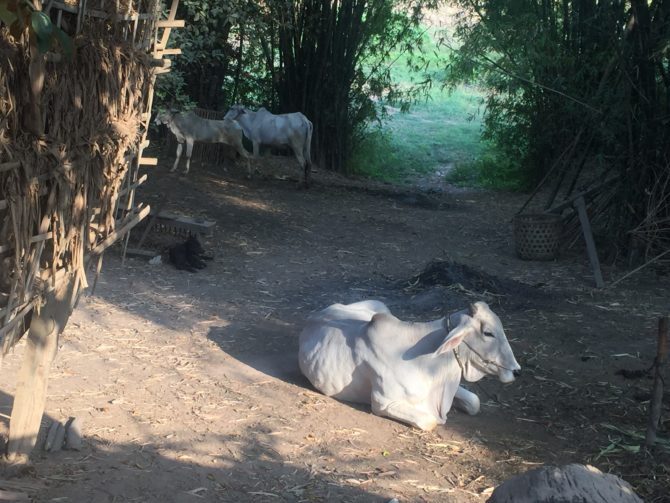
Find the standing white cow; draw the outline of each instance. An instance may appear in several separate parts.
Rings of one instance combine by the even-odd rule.
[[[154,122],[158,125],[165,124],[174,135],[178,143],[175,162],[170,172],[175,172],[178,166],[184,143],[186,143],[186,164],[185,173],[189,172],[191,158],[194,142],[217,143],[223,143],[234,147],[239,154],[247,160],[247,169],[251,173],[249,154],[244,148],[242,141],[243,137],[243,131],[240,125],[236,122],[228,119],[218,120],[205,119],[192,112],[176,112],[164,111],[158,113]]]
[[[471,414],[477,414],[480,405],[478,397],[460,386],[461,378],[474,383],[486,375],[496,375],[504,383],[512,382],[520,371],[499,319],[483,301],[472,304],[468,310],[429,323],[408,323],[395,318],[383,303],[369,300],[348,305],[335,304],[311,316],[300,336],[299,351],[299,368],[315,387],[326,395],[347,401],[371,404],[373,413],[411,424],[423,430],[431,430],[438,424],[444,424],[452,404]]]
[[[299,112],[275,115],[263,108],[255,112],[240,105],[233,105],[223,118],[234,120],[239,123],[248,139],[252,141],[254,157],[258,158],[261,145],[276,147],[290,147],[294,154],[300,166],[304,171],[302,183],[308,186],[311,167],[311,142],[313,130],[313,125],[306,116]]]

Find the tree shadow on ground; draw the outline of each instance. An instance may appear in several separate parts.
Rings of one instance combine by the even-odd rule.
[[[433,319],[466,306],[478,289],[501,286],[489,277],[467,273],[464,278],[478,280],[483,286],[473,288],[460,282],[467,292],[444,282],[440,274],[419,278],[406,272],[423,267],[421,250],[398,247],[401,239],[411,239],[413,226],[401,221],[380,221],[379,215],[396,210],[388,206],[360,206],[367,211],[349,211],[347,215],[326,214],[318,236],[311,220],[298,218],[316,208],[322,194],[302,193],[290,204],[270,196],[277,187],[227,190],[208,199],[189,178],[190,195],[199,210],[222,213],[216,239],[224,245],[218,261],[196,275],[172,271],[169,265],[154,268],[136,260],[124,270],[116,257],[103,273],[109,279],[97,292],[105,302],[93,307],[100,318],[101,333],[115,336],[125,329],[114,318],[120,310],[133,314],[131,331],[158,331],[161,335],[148,338],[153,344],[168,346],[178,339],[186,355],[192,350],[212,360],[206,374],[213,380],[226,373],[255,399],[255,404],[276,406],[278,411],[292,402],[291,420],[296,420],[295,430],[302,435],[307,411],[299,405],[303,398],[319,404],[314,409],[318,421],[355,424],[359,421],[386,443],[398,433],[414,434],[411,429],[369,414],[369,408],[340,404],[314,392],[297,368],[297,338],[308,313],[333,303],[375,298],[385,301],[400,318],[414,321]],[[489,378],[481,382],[486,402],[479,417],[451,412],[446,426],[435,431],[445,439],[458,433],[464,439],[483,438],[490,449],[477,463],[489,474],[510,461],[583,461],[582,457],[594,451],[595,430],[583,427],[612,419],[610,386],[601,386],[612,344],[601,333],[616,333],[616,318],[611,311],[604,312],[566,302],[537,308],[534,290],[524,297],[532,302],[516,306],[514,294],[505,291],[494,309],[501,317],[526,373],[521,381],[505,389]],[[262,428],[227,427],[244,438],[229,434],[227,444],[253,445]],[[433,463],[418,458],[426,453],[426,446],[418,442],[406,450],[428,474]],[[396,278],[387,277],[388,269],[383,256],[403,249],[402,264],[396,267]],[[239,461],[227,473],[238,483],[249,469]],[[137,478],[161,475],[139,460]],[[617,346],[616,353],[637,351],[639,343],[632,339],[625,347]],[[170,439],[150,442],[162,457]],[[193,470],[183,456],[172,470]],[[182,441],[180,455],[189,456],[192,445]],[[258,481],[259,493],[279,488]],[[597,356],[585,362],[578,359],[587,349]],[[313,463],[320,459],[318,451],[302,458]],[[115,476],[129,467],[108,469],[107,476]],[[270,212],[258,206],[258,202],[276,206],[277,211]],[[342,202],[357,209],[360,201],[342,198]],[[133,452],[135,444],[120,444],[122,452]],[[205,351],[199,340],[221,349]],[[271,457],[266,467],[285,466]],[[128,358],[135,358],[135,349],[127,347]],[[476,234],[460,236],[478,243]],[[183,484],[186,492],[202,486]],[[230,494],[250,495],[232,487]],[[256,205],[242,205],[243,196]],[[438,470],[446,473],[451,460]],[[104,319],[105,310],[116,312]],[[223,428],[225,419],[212,427]],[[351,439],[345,433],[341,445]],[[390,234],[396,225],[401,232]],[[468,468],[461,461],[452,464]],[[595,367],[587,374],[586,365]],[[483,451],[472,450],[474,457]],[[246,501],[233,498],[222,501]],[[218,432],[205,435],[214,438]]]
[[[355,461],[346,461],[350,471],[341,473],[328,467],[329,462],[341,461],[339,454],[325,447],[318,461],[313,464],[303,462],[299,456],[300,446],[295,446],[295,455],[283,455],[278,452],[277,437],[254,427],[249,427],[234,434],[212,435],[204,442],[193,440],[167,440],[110,445],[94,436],[88,437],[82,450],[47,453],[36,451],[33,455],[34,467],[26,474],[5,481],[5,486],[25,495],[35,502],[60,501],[130,502],[134,501],[187,503],[198,500],[247,503],[317,501],[384,502],[391,498],[355,486],[346,480],[356,476],[357,467]]]

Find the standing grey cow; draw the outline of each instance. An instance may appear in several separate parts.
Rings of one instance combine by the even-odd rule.
[[[521,372],[499,319],[484,302],[477,302],[468,309],[428,323],[409,323],[398,320],[382,302],[369,300],[348,305],[335,304],[311,316],[300,336],[298,357],[301,371],[320,392],[342,400],[370,404],[373,413],[411,424],[423,430],[431,430],[438,424],[444,424],[452,404],[472,415],[478,413],[480,403],[477,396],[459,385],[462,378],[473,383],[486,375],[495,375],[504,383],[512,382]]]
[[[178,143],[175,162],[171,170],[172,173],[177,169],[184,143],[186,143],[186,155],[187,159],[185,173],[189,172],[192,152],[194,142],[217,143],[223,143],[234,147],[239,154],[247,160],[247,167],[250,174],[251,171],[249,153],[244,149],[242,141],[244,132],[238,123],[229,119],[219,120],[213,120],[201,118],[193,112],[181,112],[183,113],[165,111],[158,114],[154,122],[158,125],[165,124],[175,136]]]
[[[304,170],[303,179],[303,184],[308,186],[311,167],[311,141],[313,129],[313,125],[306,116],[299,112],[276,115],[263,108],[255,112],[240,105],[233,105],[223,118],[237,121],[241,125],[245,135],[252,141],[254,157],[258,158],[261,145],[276,147],[290,147],[294,154],[300,166]]]

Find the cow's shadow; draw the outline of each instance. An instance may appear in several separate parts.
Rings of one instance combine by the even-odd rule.
[[[213,326],[208,329],[207,338],[216,343],[225,353],[247,366],[263,374],[297,386],[311,388],[311,384],[302,374],[298,365],[298,342],[297,337],[287,337],[287,327],[283,324],[269,320],[262,320],[251,328],[233,323],[225,326]],[[260,350],[258,340],[263,342]]]
[[[222,350],[239,362],[266,376],[274,378],[291,385],[317,393],[320,393],[302,373],[298,363],[298,337],[286,337],[285,328],[279,328],[270,320],[266,320],[254,326],[254,336],[272,340],[276,335],[277,331],[284,331],[282,343],[279,347],[269,344],[267,349],[262,352],[250,350],[242,345],[230,345],[225,342],[231,340],[239,340],[239,328],[234,325],[210,327],[207,335],[209,339],[217,343]],[[343,401],[332,398],[335,400],[359,411],[371,413],[370,405]]]

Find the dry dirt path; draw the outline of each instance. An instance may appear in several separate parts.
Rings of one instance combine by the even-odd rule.
[[[593,293],[586,260],[579,256],[548,264],[524,263],[513,257],[510,219],[521,198],[484,192],[404,193],[377,186],[373,191],[324,176],[309,191],[297,190],[293,183],[266,176],[250,181],[196,166],[188,178],[170,177],[160,166],[141,196],[153,205],[168,199],[167,208],[217,221],[215,232],[204,244],[215,259],[197,274],[174,270],[169,264],[150,265],[143,259],[130,259],[122,266],[117,250],[109,251],[95,295],[83,297],[63,337],[50,382],[46,424],[73,416],[83,419],[86,444],[82,452],[36,453],[33,472],[11,483],[36,501],[113,502],[234,502],[409,501],[484,502],[491,488],[506,477],[542,463],[591,460],[609,440],[601,423],[634,424],[641,420],[642,405],[632,398],[639,384],[625,382],[613,374],[618,365],[644,366],[653,352],[654,340],[631,340],[629,332],[650,333],[666,292],[660,283],[638,281],[625,290]],[[481,296],[496,306],[525,374],[518,382],[505,388],[489,379],[474,387],[484,402],[480,416],[469,417],[452,410],[446,426],[428,434],[371,414],[367,408],[337,402],[314,392],[296,368],[297,337],[307,313],[334,303],[379,297],[404,319],[435,319]],[[461,286],[415,276],[433,259],[449,259],[500,278],[522,280],[527,286],[488,284],[488,277],[464,272]],[[22,352],[21,346],[4,361],[5,376],[15,375]],[[5,379],[3,412],[8,413],[13,390],[9,379]],[[172,237],[154,236],[157,247],[175,241]],[[616,458],[604,457],[599,467],[616,466]]]

